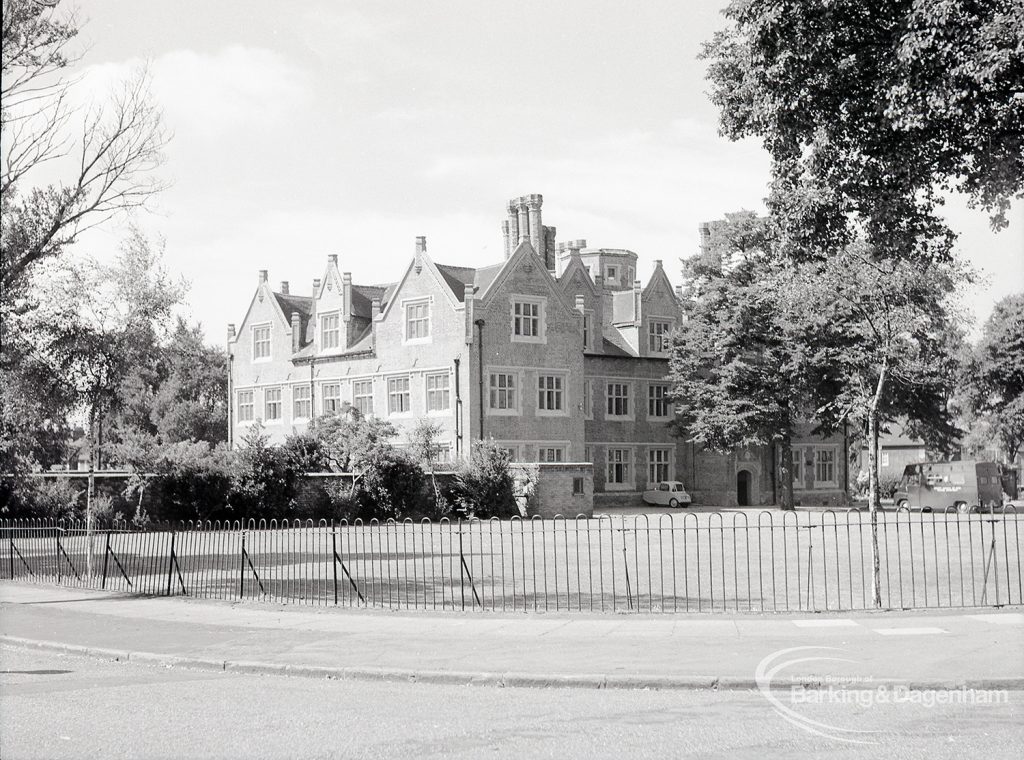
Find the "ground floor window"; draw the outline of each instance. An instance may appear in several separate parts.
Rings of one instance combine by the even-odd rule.
[[[292,388],[293,398],[293,419],[308,419],[312,416],[311,411],[312,401],[311,388],[307,385],[299,385]]]
[[[648,477],[649,483],[656,483],[664,481],[672,480],[672,449],[649,449],[649,468]]]
[[[341,406],[341,389],[339,383],[329,383],[324,385],[322,390],[323,398],[323,413],[327,414],[332,413],[339,413]]]
[[[388,383],[389,414],[396,414],[405,413],[411,411],[410,386],[410,381],[408,377],[399,377],[395,378],[389,378]]]
[[[362,416],[367,416],[373,413],[373,387],[372,380],[360,380],[353,382],[352,386],[353,390],[353,406]]]
[[[281,388],[268,388],[265,392],[265,419],[269,421],[279,421],[282,417],[282,392]]]
[[[426,375],[426,382],[427,411],[441,411],[448,410],[450,406],[450,377],[448,373],[440,373],[442,374]]]
[[[836,453],[834,449],[830,448],[819,448],[815,450],[815,480],[816,484],[827,485],[832,485],[836,483],[835,470],[835,463]]]
[[[244,391],[239,391],[237,395],[238,401],[237,410],[239,422],[251,422],[254,417],[254,393],[251,389]]]
[[[630,468],[632,453],[631,449],[613,448],[607,449],[607,475],[606,479],[609,484],[630,484],[632,481]]]
[[[803,449],[799,448],[792,448],[792,473],[794,488],[803,488]]]

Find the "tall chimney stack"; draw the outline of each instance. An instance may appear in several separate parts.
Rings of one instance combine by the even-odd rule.
[[[510,253],[515,250],[520,240],[518,209],[518,199],[512,199],[507,204],[509,236]]]
[[[280,291],[282,294],[289,295],[289,281],[281,281],[280,286]]]
[[[268,270],[264,269],[259,270],[259,283],[266,283],[268,280]]]
[[[541,259],[546,261],[544,249],[544,235],[541,210],[543,201],[542,195],[538,194],[531,194],[526,199],[526,204],[528,209],[529,221],[529,231],[531,244],[535,252]]]

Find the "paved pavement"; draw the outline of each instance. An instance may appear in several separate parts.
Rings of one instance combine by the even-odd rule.
[[[3,641],[120,659],[216,670],[497,685],[644,688],[756,688],[755,674],[760,664],[782,665],[773,682],[830,683],[839,678],[891,685],[1024,689],[1024,613],[1020,609],[804,615],[643,615],[412,613],[200,601],[180,598],[140,598],[110,593],[7,582],[0,583],[0,635]],[[783,653],[798,646],[815,648]]]

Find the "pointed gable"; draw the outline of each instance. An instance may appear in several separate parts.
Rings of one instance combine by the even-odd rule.
[[[478,291],[477,295],[486,304],[491,301],[514,272],[521,271],[546,284],[546,289],[551,296],[567,310],[574,311],[575,307],[570,302],[552,274],[546,267],[544,262],[537,256],[529,240],[524,238],[506,261],[496,267],[496,271],[486,287]]]
[[[665,272],[660,259],[655,261],[655,268],[649,281],[642,294],[643,301],[650,301],[663,298],[669,300],[675,304],[679,303],[673,287]]]

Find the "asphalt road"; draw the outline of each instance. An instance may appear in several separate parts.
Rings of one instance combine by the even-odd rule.
[[[0,752],[4,758],[424,758],[628,758],[812,756],[902,758],[1017,757],[1024,740],[1024,692],[1007,692],[1007,702],[995,704],[794,704],[786,699],[785,706],[825,727],[824,731],[853,737],[842,729],[858,728],[873,732],[855,736],[869,743],[857,745],[817,736],[785,721],[761,694],[752,692],[513,689],[320,680],[169,669],[2,647],[0,653]]]

